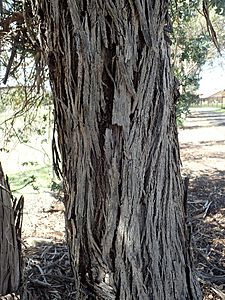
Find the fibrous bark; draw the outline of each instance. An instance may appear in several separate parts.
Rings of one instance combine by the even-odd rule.
[[[171,74],[169,47],[165,39],[164,27],[167,23],[168,0],[153,1],[147,0],[69,0],[65,1],[53,0],[33,0],[33,12],[39,16],[42,47],[47,51],[49,69],[54,98],[58,143],[62,159],[62,170],[66,191],[66,212],[68,239],[77,286],[77,299],[102,299],[145,299],[164,300],[201,299],[198,287],[192,275],[189,249],[186,240],[182,181],[179,166],[180,162],[175,119],[174,88],[174,80]]]
[[[0,296],[9,293],[16,292],[20,286],[21,276],[21,234],[22,218],[23,200],[22,196],[18,201],[12,197],[7,181],[5,180],[1,165],[0,163]]]

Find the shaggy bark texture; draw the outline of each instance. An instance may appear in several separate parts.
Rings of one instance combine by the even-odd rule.
[[[22,216],[23,202],[23,196],[18,201],[12,197],[9,186],[4,177],[2,169],[1,164],[0,165],[0,299],[6,299],[1,297],[8,293],[16,292],[19,288],[21,277],[21,243],[20,245],[21,237]]]
[[[198,287],[192,275],[189,247],[185,235],[185,218],[182,181],[179,166],[180,162],[175,119],[174,88],[174,80],[171,74],[168,39],[164,31],[167,20],[168,0],[136,0],[69,0],[65,1],[53,0],[33,0],[33,13],[38,16],[40,24],[41,44],[47,55],[54,98],[56,123],[60,153],[62,158],[62,170],[66,191],[65,198],[68,239],[77,287],[77,299],[141,299],[168,300],[201,299]],[[56,150],[54,158],[58,159]]]

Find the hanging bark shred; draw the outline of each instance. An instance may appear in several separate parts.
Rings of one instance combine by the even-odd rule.
[[[41,30],[41,44],[46,54],[54,97],[58,144],[62,159],[62,170],[66,192],[65,198],[68,240],[77,288],[77,299],[142,299],[167,300],[202,299],[192,271],[190,248],[185,236],[186,232],[182,181],[179,168],[180,162],[175,118],[174,91],[175,82],[171,72],[169,46],[165,39],[164,28],[167,23],[168,1],[164,0],[153,1],[145,0],[106,0],[69,0],[65,1],[53,0],[33,0],[33,13],[38,17]]]
[[[21,234],[22,218],[23,200],[23,196],[18,200],[12,197],[8,183],[4,176],[2,168],[0,163],[0,299],[18,299],[15,294],[5,295],[9,293],[16,292],[20,286],[21,280]],[[15,298],[12,298],[12,295],[15,296]]]

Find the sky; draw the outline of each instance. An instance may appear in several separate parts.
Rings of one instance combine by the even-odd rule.
[[[219,91],[224,90],[225,90],[225,55],[223,52],[223,56],[220,57],[215,59],[210,63],[206,63],[202,70],[200,74],[201,80],[200,79],[199,95],[202,97],[206,96],[206,97],[211,95]]]

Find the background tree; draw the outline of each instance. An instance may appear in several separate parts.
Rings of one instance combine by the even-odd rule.
[[[53,122],[53,110],[51,94],[48,78],[48,74],[46,68],[40,65],[40,48],[36,36],[36,25],[32,19],[31,9],[28,1],[3,1],[2,4],[0,24],[0,40],[1,44],[0,67],[0,134],[1,138],[0,149],[2,153],[2,160],[4,165],[6,157],[13,154],[16,149],[23,147],[23,152],[31,150],[36,151],[35,155],[30,154],[18,160],[14,170],[17,170],[20,166],[20,171],[25,169],[27,171],[19,179],[11,173],[9,179],[11,184],[12,190],[19,190],[26,186],[32,187],[35,191],[43,187],[39,179],[46,175],[48,176],[48,184],[51,184],[54,174],[50,165],[52,161],[50,152]]]
[[[198,92],[201,70],[205,63],[211,61],[220,55],[217,48],[219,47],[221,52],[223,51],[225,45],[224,42],[225,38],[224,23],[225,19],[224,17],[222,7],[215,7],[209,2],[203,5],[207,7],[207,12],[203,13],[204,11],[202,1],[193,1],[189,2],[185,1],[173,1],[170,9],[170,13],[172,25],[172,52],[171,54],[174,73],[179,83],[180,96],[177,105],[177,116],[179,121],[189,112],[189,108],[191,104],[196,102],[199,98]],[[214,45],[210,32],[207,28],[206,23],[206,18],[205,14],[211,18],[207,21],[211,26],[215,41],[217,46]]]
[[[10,1],[1,1],[0,10],[0,49],[1,53],[0,58],[0,98],[1,102],[0,107],[0,111],[7,110],[8,116],[5,121],[6,127],[9,123],[12,128],[14,120],[18,117],[24,116],[24,121],[26,118],[25,127],[29,122],[29,126],[35,118],[35,113],[41,105],[45,106],[49,104],[49,88],[47,92],[45,82],[47,73],[45,68],[40,63],[40,47],[36,35],[36,31],[37,27],[32,18],[31,8],[28,1]],[[3,119],[0,124],[3,125]]]

